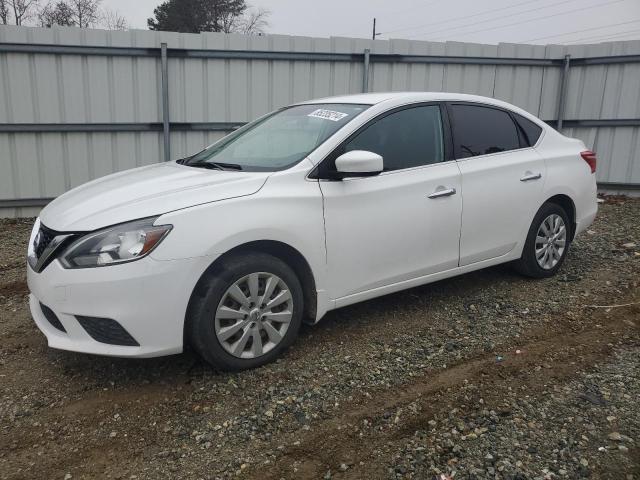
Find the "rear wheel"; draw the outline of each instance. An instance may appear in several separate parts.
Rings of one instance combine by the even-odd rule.
[[[303,298],[300,282],[291,268],[276,257],[260,253],[249,253],[230,257],[224,260],[221,266],[203,278],[190,307],[188,317],[189,336],[192,345],[203,358],[215,367],[225,370],[239,370],[257,367],[274,360],[295,340],[302,320]]]
[[[518,271],[523,274],[535,278],[544,278],[552,276],[559,270],[566,257],[569,249],[571,234],[569,217],[562,207],[554,203],[546,203],[538,211],[529,230],[521,258],[515,264]]]

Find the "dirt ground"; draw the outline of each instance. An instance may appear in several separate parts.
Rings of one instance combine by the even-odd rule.
[[[407,478],[506,479],[585,478],[640,479],[640,200],[610,197],[601,205],[597,221],[573,245],[566,263],[557,277],[540,281],[525,280],[505,265],[432,284],[332,312],[318,325],[305,328],[295,346],[277,363],[238,375],[214,372],[191,353],[160,359],[142,360],[111,359],[51,350],[28,313],[24,252],[32,220],[0,222],[0,479],[99,478],[138,479],[292,478],[389,479]]]

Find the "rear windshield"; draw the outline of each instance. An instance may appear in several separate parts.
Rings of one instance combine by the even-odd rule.
[[[259,171],[273,171],[285,169],[299,162],[341,128],[369,107],[369,105],[351,104],[313,104],[289,107],[275,112],[244,127],[202,151],[185,162],[186,165],[206,167],[206,162],[212,166],[219,165],[230,167],[236,170]]]

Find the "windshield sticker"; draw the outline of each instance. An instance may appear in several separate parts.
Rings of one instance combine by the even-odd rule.
[[[329,110],[322,109],[318,109],[308,115],[310,117],[319,118],[332,121],[337,122],[348,116],[348,114],[340,112]]]

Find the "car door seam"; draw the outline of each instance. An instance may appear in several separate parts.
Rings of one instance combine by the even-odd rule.
[[[459,193],[461,198],[460,203],[461,206],[460,211],[459,232],[458,239],[458,263],[457,261],[458,269],[461,265],[461,243],[463,227],[464,201],[464,190],[463,177],[461,169],[458,161],[455,161],[458,171],[459,175],[460,191]]]
[[[322,200],[322,207],[323,225],[324,239],[325,261],[325,269],[329,270],[328,269],[328,256],[327,233],[326,209],[325,205],[326,199],[320,181],[316,180],[316,182],[320,191]]]

